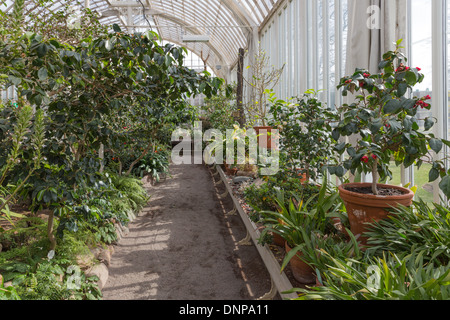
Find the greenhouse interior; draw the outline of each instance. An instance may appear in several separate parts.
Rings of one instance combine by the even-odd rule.
[[[184,301],[169,311],[177,315],[219,316],[237,314],[272,315],[271,302],[293,300],[450,300],[450,279],[450,0],[0,0],[0,300],[135,300]],[[221,308],[195,304],[184,304],[186,300],[222,301]]]

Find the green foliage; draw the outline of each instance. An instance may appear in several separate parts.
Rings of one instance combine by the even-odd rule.
[[[318,92],[309,89],[303,96],[293,98],[288,101],[281,100],[271,95],[269,99],[271,103],[271,114],[274,116],[270,123],[272,126],[279,129],[281,133],[280,141],[281,151],[288,155],[285,165],[293,171],[299,169],[299,173],[306,173],[307,179],[312,178],[315,182],[322,172],[324,166],[332,164],[336,160],[330,151],[335,141],[331,138],[332,126],[337,120],[337,113],[326,106],[318,99]]]
[[[422,256],[414,254],[401,258],[392,253],[382,257],[376,257],[366,260],[362,260],[335,258],[323,250],[322,255],[327,255],[330,262],[329,267],[323,278],[324,285],[310,289],[298,289],[294,291],[305,293],[298,298],[302,300],[448,300],[450,292],[450,271],[449,266],[437,266],[432,263],[425,264]]]
[[[77,264],[77,255],[89,252],[88,244],[92,245],[90,239],[94,237],[84,232],[73,234],[65,232],[64,239],[55,252],[48,252],[46,248],[48,241],[46,237],[46,223],[39,218],[35,217],[20,221],[19,227],[1,235],[0,242],[4,244],[9,240],[9,244],[0,255],[0,272],[5,282],[11,281],[12,286],[7,288],[18,296],[7,296],[6,299],[20,298],[24,300],[96,299],[100,298],[101,294],[96,284],[96,278],[87,279]]]
[[[391,214],[387,219],[372,223],[371,230],[366,234],[369,238],[368,243],[370,246],[367,251],[374,255],[383,252],[406,252],[421,255],[426,262],[432,262],[436,265],[448,265],[450,261],[450,212],[448,208],[437,204],[431,206],[420,200],[410,207],[400,207],[392,210]]]
[[[350,237],[351,241],[343,241],[340,237],[330,236],[320,236],[314,233],[305,238],[307,244],[301,248],[305,261],[311,265],[315,270],[321,285],[316,287],[292,290],[301,293],[300,300],[448,300],[450,277],[448,242],[448,209],[437,204],[432,208],[422,202],[414,202],[410,208],[403,207],[395,208],[388,219],[372,223],[367,233],[369,246],[364,252],[360,251],[357,241],[347,228],[347,232]]]
[[[379,66],[380,74],[371,74],[366,70],[357,68],[354,74],[342,78],[337,88],[342,89],[342,93],[345,97],[349,92],[355,95],[355,102],[349,105],[345,104],[338,109],[342,117],[332,134],[336,142],[335,150],[341,155],[345,152],[350,156],[340,166],[329,166],[330,173],[342,177],[348,169],[353,174],[364,172],[372,174],[373,182],[372,189],[374,194],[378,194],[376,184],[381,180],[392,179],[392,174],[388,167],[393,157],[397,166],[402,164],[407,168],[414,164],[420,165],[425,161],[430,161],[433,165],[430,175],[430,181],[437,180],[441,171],[442,163],[434,160],[429,150],[439,153],[444,144],[429,132],[435,121],[431,118],[426,118],[424,130],[420,128],[417,113],[420,108],[430,110],[431,106],[427,101],[432,97],[418,97],[408,98],[404,95],[417,84],[423,81],[424,75],[419,72],[421,68],[412,68],[405,65],[407,60],[400,51],[400,39],[395,50],[386,52]],[[357,134],[358,138],[355,144],[340,142],[339,138]]]
[[[70,265],[70,261],[55,258],[49,259],[35,260],[36,264],[32,265],[19,262],[14,262],[1,267],[4,271],[5,279],[12,280],[12,284],[22,300],[75,300],[98,299],[102,296],[96,284],[97,279],[93,277],[87,278],[77,266]],[[74,284],[73,280],[74,270],[76,275],[78,283]]]
[[[21,300],[14,286],[10,286],[6,288],[4,287],[4,283],[3,278],[0,274],[0,300]]]
[[[43,155],[41,150],[45,144],[44,129],[44,120],[43,111],[38,111],[33,117],[33,111],[31,107],[26,105],[26,106],[12,110],[3,108],[2,113],[10,113],[10,116],[0,122],[0,141],[2,141],[3,149],[0,154],[4,154],[6,159],[0,160],[0,220],[5,219],[13,224],[12,217],[19,218],[23,216],[11,212],[7,203],[14,201],[16,196],[24,187],[35,171],[40,169],[43,161]],[[22,168],[27,170],[22,179],[18,179],[15,185],[7,185],[3,188],[4,181],[18,165],[21,161]],[[31,154],[31,159],[23,158],[24,153]],[[5,121],[7,118],[10,122]]]
[[[112,175],[111,179],[114,186],[120,193],[124,199],[124,201],[128,201],[130,205],[135,211],[139,210],[143,207],[148,203],[149,197],[146,191],[143,187],[141,181],[137,179],[132,177],[116,176]]]
[[[226,132],[226,130],[232,129],[236,122],[235,117],[232,115],[237,111],[236,106],[236,86],[233,87],[233,95],[228,96],[223,89],[218,95],[205,99],[205,103],[202,109],[203,113],[201,114],[208,120],[208,126],[204,126],[204,129],[212,128],[218,130],[222,132]]]
[[[23,188],[21,193],[31,201],[33,212],[41,208],[50,209],[58,221],[59,235],[64,228],[74,232],[85,223],[92,223],[92,227],[101,228],[105,235],[110,233],[109,220],[117,218],[123,221],[124,212],[111,212],[122,204],[114,196],[104,200],[105,190],[100,190],[106,179],[101,173],[103,162],[98,150],[103,150],[107,156],[123,158],[117,171],[121,175],[124,168],[129,176],[136,164],[141,165],[140,161],[151,159],[147,155],[157,143],[158,134],[162,128],[195,117],[195,112],[188,105],[186,97],[202,93],[210,98],[218,92],[224,81],[210,76],[207,72],[199,74],[182,65],[187,50],[170,44],[163,45],[157,41],[157,35],[151,32],[128,34],[115,25],[107,32],[89,10],[83,10],[82,23],[90,22],[79,29],[71,29],[62,25],[71,13],[66,10],[73,2],[67,1],[63,10],[59,12],[50,12],[48,0],[35,3],[44,15],[30,15],[24,30],[12,30],[10,20],[19,21],[22,17],[23,1],[15,1],[14,20],[6,13],[1,15],[0,68],[1,89],[7,89],[14,85],[17,90],[19,105],[32,105],[36,107],[36,113],[25,112],[27,107],[20,108],[15,112],[3,107],[0,121],[0,136],[5,143],[0,146],[0,167],[1,181]],[[37,140],[26,138],[27,149],[22,151],[17,148],[26,127],[21,126],[15,140],[8,141],[10,132],[14,130],[14,124],[20,125],[29,121],[41,124],[41,129],[34,128]],[[146,196],[140,193],[126,193],[129,208],[135,210],[141,206]],[[2,189],[2,204],[10,215],[5,200],[10,201],[8,193],[12,196],[15,192],[6,192],[4,185]],[[27,165],[34,159],[45,158],[45,164],[38,160],[32,172]],[[167,164],[160,162],[150,169],[157,176],[161,167]],[[96,194],[105,204],[93,203],[92,199]],[[52,37],[50,29],[58,29]],[[9,156],[8,149],[14,152],[13,157]],[[51,228],[53,221],[53,214],[49,220]],[[20,163],[11,160],[21,157]],[[153,166],[153,162],[145,164]]]
[[[282,177],[278,176],[268,176],[266,182],[259,186],[253,184],[244,190],[244,196],[248,204],[257,212],[267,210],[276,210],[277,206],[277,198],[279,194],[278,190],[282,190],[286,202],[293,198],[308,199],[313,195],[318,193],[320,188],[313,184],[303,184],[297,176],[286,176]]]
[[[165,177],[169,172],[170,151],[166,148],[159,146],[152,151],[148,153],[137,163],[135,168],[133,171],[134,176],[142,178],[145,175],[150,175],[154,181],[159,182],[161,178],[161,176]]]

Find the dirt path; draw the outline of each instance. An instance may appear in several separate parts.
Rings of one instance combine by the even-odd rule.
[[[216,192],[224,193],[224,189],[214,186],[211,174],[204,165],[173,165],[171,169],[171,177],[153,187],[147,186],[151,199],[149,205],[140,216],[129,225],[130,233],[120,241],[116,248],[110,264],[108,281],[103,290],[104,300],[238,300],[242,299],[251,300],[259,298],[270,290],[270,277],[255,247],[237,245],[246,235],[246,230],[239,216],[227,216],[226,213],[233,209],[231,199],[218,200]]]

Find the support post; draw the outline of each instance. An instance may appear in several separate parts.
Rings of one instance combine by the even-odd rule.
[[[245,123],[245,114],[243,106],[243,72],[244,58],[244,54],[245,52],[243,48],[240,48],[239,51],[238,59],[237,72],[237,106],[239,113],[239,118],[235,120],[237,120],[241,127],[243,127]]]

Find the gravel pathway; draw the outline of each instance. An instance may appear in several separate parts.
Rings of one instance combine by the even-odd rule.
[[[224,187],[215,187],[209,170],[203,165],[173,165],[170,170],[171,176],[153,187],[146,184],[151,200],[140,216],[129,225],[129,234],[119,241],[109,267],[109,278],[103,290],[103,300],[255,300],[270,290],[270,277],[255,247],[236,244],[246,236],[246,229],[238,215],[232,216],[225,215],[233,208],[231,199],[218,200],[217,193],[224,193]]]

